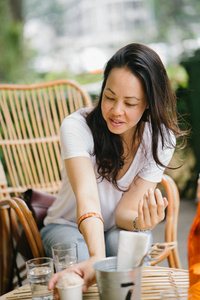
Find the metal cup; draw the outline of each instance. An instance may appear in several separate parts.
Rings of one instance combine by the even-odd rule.
[[[141,298],[141,266],[131,269],[121,271],[117,271],[117,257],[109,257],[98,261],[94,264],[94,268],[96,273],[96,278],[99,292],[100,300],[127,300],[131,299],[133,300],[137,300]]]

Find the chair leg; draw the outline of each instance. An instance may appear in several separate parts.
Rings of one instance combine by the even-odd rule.
[[[173,253],[175,265],[175,267],[181,269],[181,264],[179,254],[177,248],[173,249],[172,253]]]
[[[13,224],[16,220],[16,217],[13,211],[10,207],[8,210],[9,215],[10,231],[10,239],[11,247],[13,255],[13,260],[10,275],[9,286],[9,290],[12,290],[12,286],[14,274],[14,270],[15,270],[19,285],[20,286],[22,286],[22,282],[16,260],[17,258],[17,250],[14,243],[14,235],[16,232],[15,230],[13,233]]]
[[[0,228],[1,232],[0,237],[1,235],[0,248],[0,294],[2,295],[8,292],[9,290],[10,273],[12,266],[13,259],[13,255],[11,249],[10,231],[9,228],[9,218],[7,209],[0,209]]]
[[[168,257],[168,263],[170,268],[175,268],[176,266],[175,265],[173,253],[171,252]]]
[[[15,201],[22,211],[29,225],[38,248],[40,258],[41,257],[46,256],[46,255],[42,241],[35,221],[30,210],[28,208],[25,202],[21,199],[17,197],[14,197],[13,200]]]

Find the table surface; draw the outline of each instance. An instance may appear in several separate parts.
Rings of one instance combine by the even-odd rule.
[[[142,279],[141,300],[153,300],[160,299],[160,295],[163,290],[168,289],[175,286],[184,289],[189,287],[189,274],[187,270],[162,267],[151,267],[144,266],[146,267],[142,267]],[[0,300],[15,300],[20,299],[27,300],[32,298],[31,295],[29,283],[8,293],[0,297]],[[99,299],[98,290],[97,285],[94,285],[89,288],[87,292],[83,294],[83,300],[87,300],[91,299],[94,300]]]

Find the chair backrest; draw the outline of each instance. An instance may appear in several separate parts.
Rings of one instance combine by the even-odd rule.
[[[23,228],[27,237],[34,258],[35,257],[40,257],[45,256],[45,253],[41,238],[34,219],[31,212],[28,208],[24,201],[16,197],[14,199],[0,200],[0,247],[1,248],[0,255],[0,295],[4,294],[15,287],[20,283],[22,284],[26,277],[25,266],[23,260],[17,259],[17,249],[20,238],[20,232],[18,223]]]
[[[150,255],[157,259],[151,263],[152,266],[160,262],[166,258],[168,259],[168,263],[170,267],[175,268],[181,268],[181,265],[178,250],[177,230],[178,224],[178,219],[180,202],[180,198],[178,188],[174,181],[169,175],[163,174],[162,182],[159,186],[162,190],[163,193],[166,197],[168,201],[168,206],[166,212],[166,217],[164,221],[165,223],[165,243],[156,243],[155,251]]]
[[[60,176],[61,170],[60,143],[59,129],[62,121],[65,117],[79,108],[92,106],[92,101],[88,94],[76,83],[66,80],[58,80],[54,81],[28,85],[18,85],[4,84],[0,85],[0,159],[2,159],[2,165],[0,161],[0,199],[6,199],[11,195],[18,196],[29,188],[33,188],[52,193],[56,193],[59,189],[61,185],[61,180]]]

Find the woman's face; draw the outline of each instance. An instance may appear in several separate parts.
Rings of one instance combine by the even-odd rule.
[[[130,71],[126,68],[115,68],[111,70],[111,71],[107,79],[106,85],[103,92],[102,102],[101,106],[102,112],[103,117],[107,124],[108,129],[113,133],[121,135],[126,141],[133,136],[137,123],[139,122],[146,108],[148,108],[144,91],[141,83],[139,79]]]

